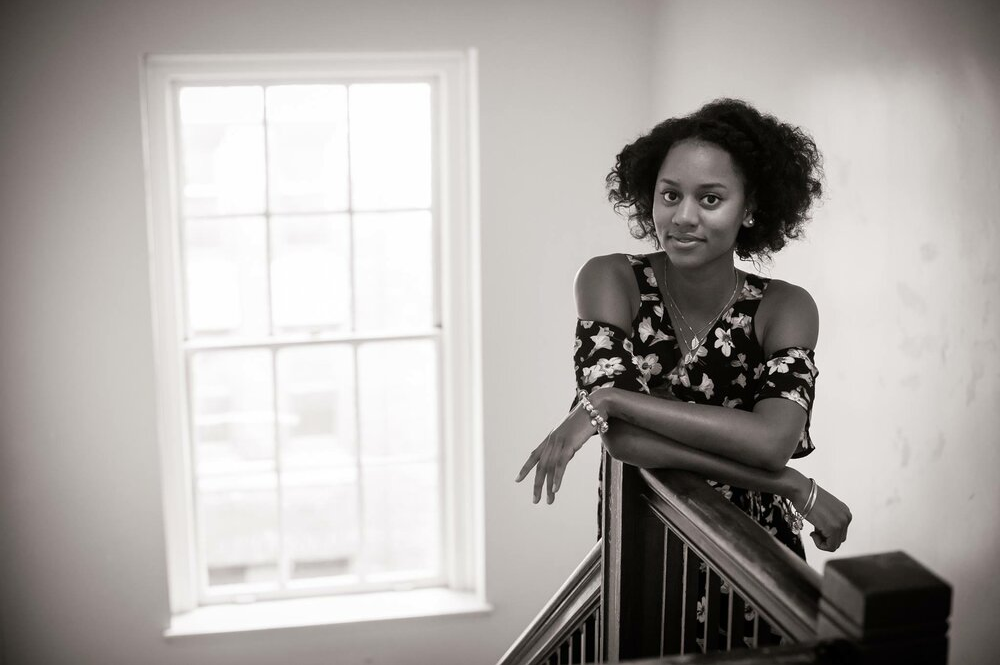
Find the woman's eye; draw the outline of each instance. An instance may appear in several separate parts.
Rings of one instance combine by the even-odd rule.
[[[671,191],[667,191],[662,194],[665,201],[669,203],[673,203],[679,201],[679,196],[677,192]]]
[[[721,202],[721,198],[713,194],[709,194],[705,196],[704,195],[703,200],[706,204],[710,206],[714,206]]]

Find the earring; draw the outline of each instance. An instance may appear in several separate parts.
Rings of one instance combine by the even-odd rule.
[[[747,228],[750,228],[754,226],[755,222],[754,218],[750,217],[744,224]]]

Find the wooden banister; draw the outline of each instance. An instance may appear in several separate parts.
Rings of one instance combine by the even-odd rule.
[[[551,654],[561,652],[564,646],[571,656],[564,662],[596,662],[596,656],[600,651],[600,628],[597,615],[600,599],[601,571],[601,542],[599,541],[500,660],[497,665],[524,665],[547,662]],[[573,651],[580,652],[580,658],[573,658]],[[590,659],[585,659],[588,651],[592,654]]]
[[[946,663],[948,646],[947,635],[952,593],[951,586],[902,551],[829,561],[825,569],[816,632],[818,638],[847,637],[859,648],[861,664],[901,663],[914,664]]]
[[[503,665],[620,662],[755,665],[759,663],[855,665],[942,665],[947,662],[947,635],[951,598],[950,586],[903,552],[831,560],[822,577],[695,474],[671,470],[643,470],[616,461],[604,453],[602,539],[499,662]]]
[[[821,577],[810,566],[749,519],[731,502],[724,500],[702,478],[687,472],[668,470],[638,470],[648,487],[642,497],[664,522],[672,527],[687,544],[696,549],[712,568],[723,572],[727,580],[770,617],[775,628],[796,641],[810,640],[815,636],[815,624],[821,592]]]

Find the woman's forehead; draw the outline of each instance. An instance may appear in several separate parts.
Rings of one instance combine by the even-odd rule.
[[[729,153],[717,145],[706,141],[687,139],[674,144],[670,149],[663,162],[658,173],[658,180],[668,179],[683,184],[699,184],[707,182],[718,182],[726,185],[742,181]]]

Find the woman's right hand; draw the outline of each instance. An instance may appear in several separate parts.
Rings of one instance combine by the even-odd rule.
[[[834,495],[817,485],[817,497],[815,503],[806,520],[814,526],[815,530],[810,534],[817,547],[822,550],[831,552],[837,550],[846,539],[848,530],[852,517],[850,509]],[[801,513],[805,502],[804,498],[795,501],[797,510]]]
[[[543,489],[547,487],[547,503],[553,503],[556,493],[559,489],[566,466],[576,453],[595,433],[590,417],[581,401],[566,415],[562,423],[549,433],[543,441],[531,454],[515,478],[515,482],[521,482],[534,467],[535,473],[533,496],[533,503],[538,503]]]

